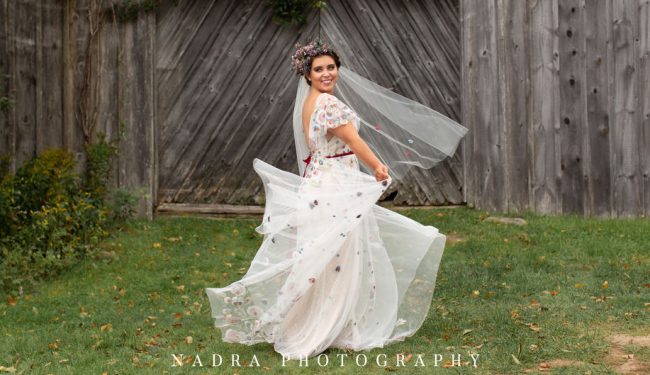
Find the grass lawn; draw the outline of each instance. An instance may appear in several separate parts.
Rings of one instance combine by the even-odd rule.
[[[219,330],[211,327],[210,308],[203,288],[224,286],[242,277],[262,240],[254,231],[260,219],[237,219],[221,220],[187,217],[160,217],[152,222],[135,221],[102,243],[103,252],[97,258],[87,259],[56,279],[47,280],[18,298],[4,296],[0,304],[0,374],[7,371],[32,374],[235,373],[305,373],[316,371],[344,374],[397,372],[402,373],[482,374],[536,372],[573,373],[612,373],[650,365],[650,220],[611,220],[523,215],[529,225],[505,225],[484,220],[488,214],[473,209],[408,210],[402,213],[418,221],[438,227],[448,238],[429,317],[416,335],[386,348],[349,354],[340,367],[341,350],[328,350],[329,365],[321,368],[313,357],[306,368],[291,360],[284,365],[270,343],[250,346],[221,343]],[[185,354],[183,366],[173,367],[172,354]],[[365,353],[369,362],[364,366],[356,366],[355,355]],[[212,353],[223,355],[222,367],[212,367]],[[461,366],[448,367],[452,354],[461,355]],[[231,367],[231,354],[239,354],[241,367]],[[406,353],[405,365],[397,367],[396,354]],[[191,367],[197,353],[204,367]],[[472,367],[471,353],[479,354],[476,368]],[[260,367],[247,367],[255,357]],[[435,354],[443,356],[435,368]]]

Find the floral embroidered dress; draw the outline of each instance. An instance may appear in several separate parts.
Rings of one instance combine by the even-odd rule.
[[[223,341],[250,345],[262,342],[272,343],[275,350],[290,359],[308,358],[319,354],[328,348],[362,350],[381,347],[413,335],[421,326],[429,310],[439,264],[444,248],[445,238],[436,228],[424,225],[375,204],[392,180],[377,182],[374,177],[360,171],[357,158],[346,144],[326,130],[351,122],[359,130],[359,120],[355,112],[333,95],[323,93],[318,96],[309,127],[309,147],[311,152],[304,177],[280,170],[258,159],[254,159],[254,167],[264,183],[266,200],[263,221],[256,229],[264,239],[247,272],[241,280],[222,288],[206,288],[215,325],[221,329]]]

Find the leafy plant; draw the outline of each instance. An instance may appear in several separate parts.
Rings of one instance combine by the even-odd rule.
[[[1,96],[0,97],[0,111],[5,112],[6,112],[12,107],[13,103],[13,102],[9,97]]]
[[[302,25],[306,22],[305,14],[309,8],[312,8],[321,10],[326,8],[326,2],[323,0],[269,0],[268,3],[271,7],[273,11],[273,16],[272,20],[277,24],[284,25]]]
[[[99,240],[107,236],[109,228],[134,214],[133,207],[137,198],[124,189],[108,191],[107,187],[112,160],[117,153],[117,146],[112,142],[105,142],[104,134],[100,134],[100,142],[86,145],[87,163],[84,178],[76,172],[76,162],[71,153],[59,148],[49,149],[28,161],[17,170],[15,175],[5,174],[0,181],[0,290],[11,293],[30,285],[36,281],[58,273],[93,251]]]
[[[87,158],[85,181],[84,189],[97,199],[103,200],[105,196],[113,158],[117,155],[118,149],[115,141],[107,142],[104,133],[98,133],[99,141],[95,143],[85,144],[84,148]]]

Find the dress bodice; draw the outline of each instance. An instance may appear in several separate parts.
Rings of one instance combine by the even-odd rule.
[[[358,169],[358,160],[346,143],[335,135],[326,133],[328,130],[351,122],[357,131],[359,130],[359,119],[356,113],[349,107],[333,95],[326,93],[320,93],[316,100],[315,109],[311,115],[308,128],[309,132],[308,136],[309,142],[310,156],[309,163],[305,171],[305,177],[311,177],[319,174],[318,170],[320,166],[333,164],[330,159],[335,158],[349,166]]]

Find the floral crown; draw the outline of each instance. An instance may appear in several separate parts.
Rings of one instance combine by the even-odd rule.
[[[292,57],[292,69],[299,75],[305,75],[308,71],[310,63],[312,58],[325,54],[329,52],[334,52],[332,48],[328,45],[319,41],[313,41],[304,45],[296,44],[295,46],[296,50]]]

